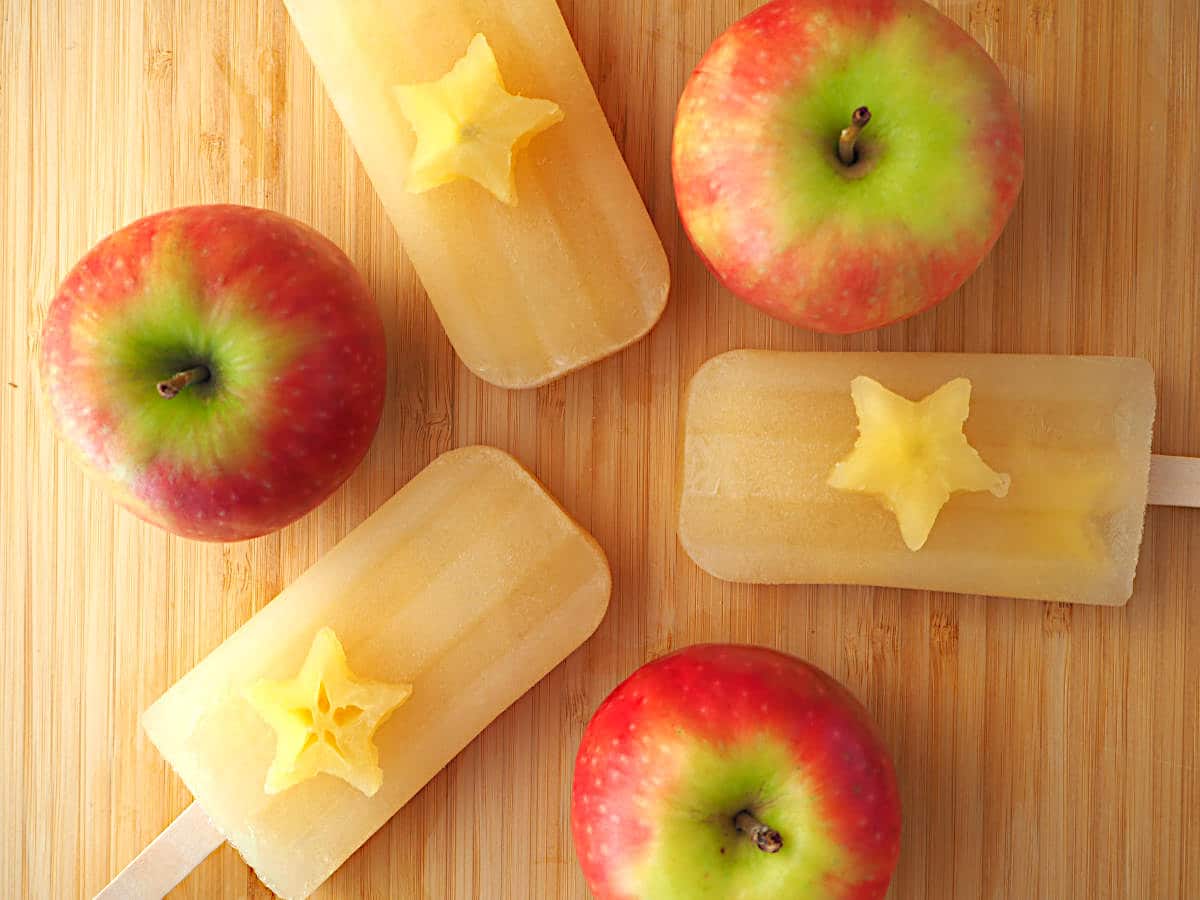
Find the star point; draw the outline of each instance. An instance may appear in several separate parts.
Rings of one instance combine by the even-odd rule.
[[[484,34],[476,34],[465,53],[442,78],[431,82],[399,86],[393,89],[401,111],[417,135],[417,143],[411,160],[407,188],[419,194],[463,177],[474,181],[508,205],[516,204],[515,156],[535,135],[564,119],[561,107],[549,100],[529,98],[507,92],[496,58]]]
[[[1008,494],[1010,477],[989,467],[967,440],[962,428],[970,412],[971,381],[962,377],[951,380],[921,400],[912,402],[866,376],[857,376],[851,384],[851,394],[859,421],[859,436],[851,453],[834,466],[827,483],[836,489],[873,495],[896,516],[904,543],[914,552],[924,546],[943,506],[955,492],[988,491],[1000,499]]]
[[[281,681],[259,680],[243,694],[262,719],[276,732],[276,754],[267,774],[264,790],[268,794],[278,793],[321,773],[337,776],[370,798],[379,790],[383,777],[373,736],[391,713],[411,696],[412,685],[363,680],[350,671],[343,648],[334,631],[327,627],[317,632],[303,665],[294,678]]]

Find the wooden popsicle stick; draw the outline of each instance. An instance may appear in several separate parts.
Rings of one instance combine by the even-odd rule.
[[[95,896],[94,900],[160,900],[209,855],[225,841],[224,836],[215,828],[198,802],[193,802],[125,867],[112,881]]]
[[[1155,505],[1200,508],[1200,459],[1174,456],[1153,455],[1151,461],[1149,487],[1148,504]]]

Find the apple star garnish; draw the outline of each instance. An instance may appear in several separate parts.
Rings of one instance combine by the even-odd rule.
[[[851,453],[834,467],[827,482],[836,489],[874,495],[896,516],[904,543],[915,552],[924,545],[943,506],[954,492],[988,491],[1000,499],[1007,495],[1011,478],[990,468],[967,440],[962,427],[969,414],[971,383],[967,378],[955,378],[918,402],[901,397],[867,376],[857,376],[851,384],[851,394],[859,420],[859,437]]]
[[[507,92],[494,54],[484,34],[476,34],[466,52],[442,78],[432,82],[395,87],[394,91],[403,114],[417,135],[417,144],[411,160],[407,189],[418,194],[460,178],[473,180],[509,206],[516,203],[514,156],[537,134],[562,120],[565,114],[553,101],[516,96]]]
[[[370,798],[383,784],[378,751],[373,741],[374,734],[392,712],[412,695],[411,684],[391,684],[358,678],[348,667],[344,649],[332,629],[325,627],[317,633],[299,673],[288,681],[261,680],[245,691],[245,697],[277,734],[276,754],[267,774],[264,791],[273,795],[323,772],[340,778]]]

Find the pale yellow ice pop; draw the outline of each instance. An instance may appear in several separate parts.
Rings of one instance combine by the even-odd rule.
[[[799,353],[736,351],[713,358],[699,370],[686,391],[678,520],[680,542],[701,568],[722,579],[746,582],[867,584],[1098,604],[1122,604],[1131,595],[1147,500],[1155,401],[1152,370],[1143,360],[1115,358],[899,353]]]
[[[589,636],[604,614],[612,585],[604,553],[511,457],[495,449],[474,446],[442,455],[163,695],[142,716],[147,734],[185,783],[217,832],[235,846],[267,886],[284,898],[306,897],[497,716]],[[168,848],[172,853],[204,857],[204,817],[194,810],[181,818],[200,833],[200,850]]]
[[[670,277],[663,248],[614,140],[555,0],[285,0],[286,6],[457,353],[478,376],[503,387],[536,386],[613,353],[644,335],[661,316]]]

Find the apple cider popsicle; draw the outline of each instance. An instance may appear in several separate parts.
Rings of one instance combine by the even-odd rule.
[[[717,356],[699,369],[686,392],[678,517],[679,539],[697,565],[721,579],[740,582],[865,584],[1108,605],[1123,604],[1131,595],[1147,500],[1155,401],[1152,370],[1143,360],[1118,358],[906,353],[804,353],[737,351]]]
[[[293,21],[458,355],[479,377],[505,388],[533,387],[606,356],[637,340],[653,326],[664,309],[670,276],[663,248],[619,151],[555,0],[337,0],[284,0]]]
[[[587,638],[605,613],[612,583],[603,551],[513,459],[496,449],[474,446],[442,455],[165,693],[143,715],[144,728],[220,833],[234,845],[267,886],[284,898],[306,897],[487,725]]]

